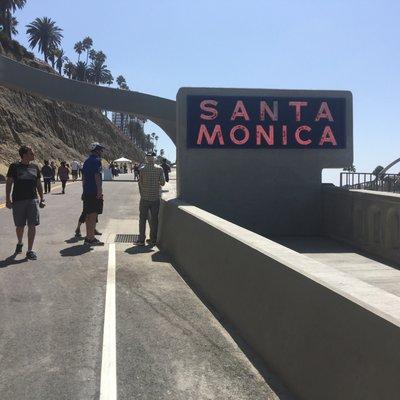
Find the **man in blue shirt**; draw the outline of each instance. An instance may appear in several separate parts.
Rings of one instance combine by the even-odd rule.
[[[103,245],[104,243],[95,238],[96,224],[97,218],[99,214],[102,214],[103,208],[102,176],[102,172],[101,155],[105,147],[96,142],[90,145],[91,154],[86,160],[83,165],[82,172],[82,179],[83,193],[82,197],[83,203],[83,212],[86,216],[86,230],[87,234],[84,243],[88,245]]]

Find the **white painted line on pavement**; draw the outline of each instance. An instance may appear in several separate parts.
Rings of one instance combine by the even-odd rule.
[[[107,279],[105,308],[104,325],[103,338],[102,361],[101,372],[100,395],[100,400],[117,400],[116,360],[116,276],[116,256],[115,243],[111,243],[109,246]]]

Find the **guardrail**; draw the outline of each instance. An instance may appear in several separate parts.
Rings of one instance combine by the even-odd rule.
[[[400,174],[387,174],[379,175],[378,177],[371,173],[362,173],[342,172],[340,175],[340,187],[347,189],[355,189],[370,190],[388,192],[396,193],[400,193]]]

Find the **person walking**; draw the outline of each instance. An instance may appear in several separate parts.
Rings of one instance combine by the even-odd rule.
[[[160,166],[154,164],[155,153],[148,153],[146,156],[146,164],[140,169],[139,176],[139,190],[140,194],[139,215],[139,236],[135,244],[142,247],[145,243],[146,220],[150,217],[149,221],[150,229],[150,239],[146,241],[150,246],[154,246],[157,240],[158,222],[158,217],[161,195],[161,187],[165,185],[165,180],[163,170]]]
[[[62,161],[60,166],[58,169],[57,175],[60,180],[62,184],[62,194],[66,194],[65,193],[66,184],[69,179],[69,175],[70,171],[68,167],[66,166],[66,162],[64,161]]]
[[[134,163],[133,169],[134,173],[134,181],[139,180],[139,165],[138,163]]]
[[[23,238],[25,226],[28,225],[28,249],[26,255],[27,259],[32,260],[36,260],[37,256],[33,249],[36,232],[36,226],[40,224],[39,207],[44,208],[44,203],[43,190],[40,178],[41,174],[38,166],[32,162],[34,159],[34,154],[31,148],[22,145],[19,150],[20,161],[10,165],[7,173],[6,188],[6,207],[13,210],[13,217],[16,228],[17,242],[15,254],[22,254],[23,242]],[[38,201],[38,193],[40,198],[40,204]]]
[[[71,162],[71,168],[72,180],[75,182],[78,178],[79,170],[79,166],[80,168],[78,161],[75,160]]]
[[[50,166],[52,170],[52,180],[54,184],[56,180],[57,171],[57,168],[54,162],[55,161],[51,161]]]
[[[171,171],[171,169],[167,162],[167,161],[164,157],[162,160],[161,166],[163,170],[166,182],[169,182],[169,174]]]
[[[83,192],[82,196],[83,204],[83,213],[86,217],[86,236],[84,244],[89,245],[103,245],[104,243],[95,238],[96,230],[96,223],[99,214],[102,214],[103,208],[102,175],[101,155],[105,147],[100,144],[95,142],[90,145],[90,155],[83,164],[82,173],[82,182]]]
[[[51,189],[51,183],[53,179],[53,171],[49,164],[49,161],[45,160],[44,162],[44,166],[42,168],[41,173],[43,177],[44,185],[44,192],[45,194],[50,193]]]

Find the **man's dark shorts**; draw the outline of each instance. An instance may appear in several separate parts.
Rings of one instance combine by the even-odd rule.
[[[78,170],[72,170],[72,176],[74,177],[78,177]]]
[[[38,199],[30,199],[24,200],[14,201],[12,206],[14,222],[16,227],[22,227],[26,225],[31,226],[36,226],[40,224],[39,207],[39,203]]]
[[[87,215],[93,213],[102,214],[103,210],[103,199],[98,199],[96,195],[97,194],[84,194],[83,196],[82,194],[83,206],[83,213]]]

